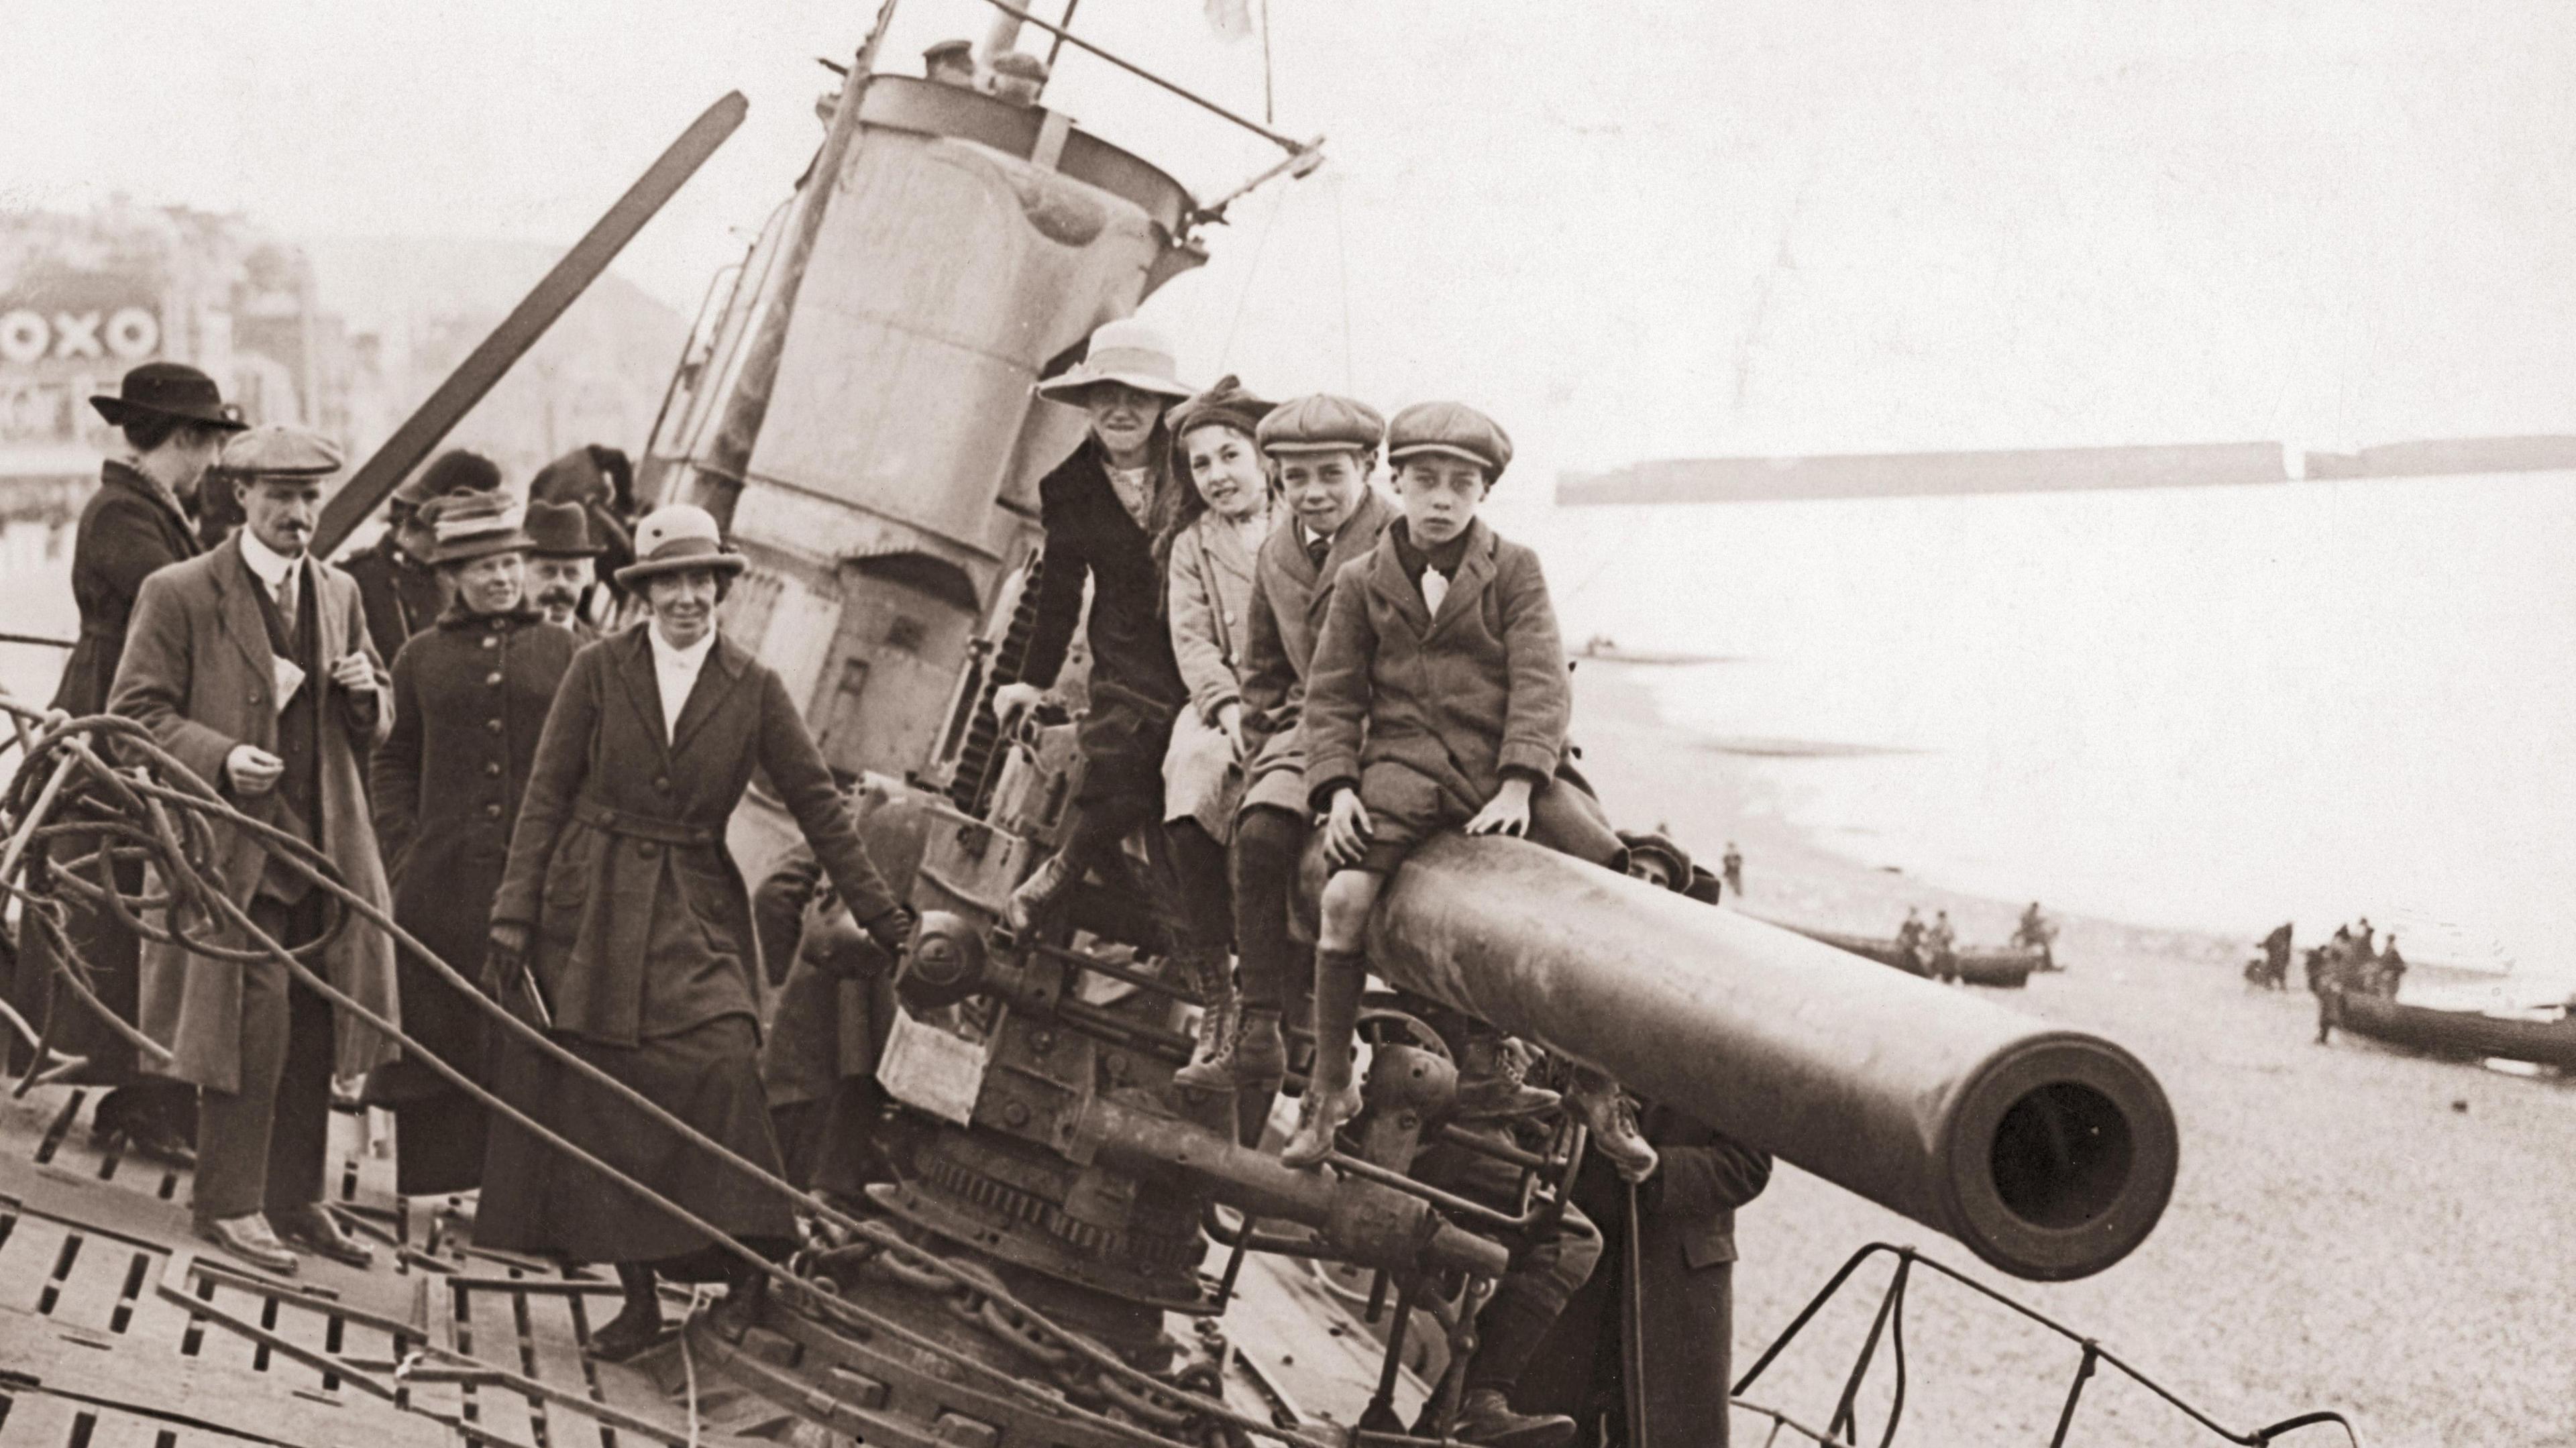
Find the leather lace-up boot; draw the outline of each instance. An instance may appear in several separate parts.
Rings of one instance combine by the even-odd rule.
[[[1616,1082],[1590,1067],[1577,1067],[1567,1100],[1590,1128],[1592,1148],[1601,1152],[1625,1181],[1638,1184],[1651,1176],[1660,1160],[1656,1151],[1642,1136],[1633,1104]]]
[[[1366,981],[1365,958],[1360,952],[1318,950],[1314,1016],[1316,1038],[1314,1067],[1301,1103],[1296,1130],[1282,1150],[1282,1163],[1302,1170],[1320,1165],[1333,1151],[1338,1130],[1359,1112],[1363,1102],[1353,1078],[1358,1009]]]
[[[1247,1007],[1237,1011],[1233,1027],[1217,1051],[1203,1061],[1195,1060],[1175,1073],[1174,1082],[1188,1088],[1231,1091],[1253,1088],[1275,1089],[1286,1073],[1286,1049],[1279,1011]]]

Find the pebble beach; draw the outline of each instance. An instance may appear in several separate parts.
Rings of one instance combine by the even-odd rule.
[[[1740,1374],[1854,1251],[1871,1242],[1905,1243],[2092,1338],[2236,1434],[2323,1408],[2345,1413],[2368,1445],[2576,1445],[2576,1080],[2532,1078],[2396,1053],[2347,1035],[2315,1046],[2313,1000],[2302,991],[2255,993],[2239,977],[2248,941],[2061,915],[2060,973],[2035,975],[2026,990],[1988,993],[2007,1007],[2114,1038],[2151,1066],[2171,1099],[2181,1130],[2180,1177],[2158,1229],[2131,1257],[2092,1278],[2064,1284],[2017,1283],[1927,1229],[1783,1163],[1765,1195],[1739,1214],[1735,1361]],[[1778,919],[1884,936],[1910,906],[1949,910],[1965,946],[2004,942],[2023,902],[1958,895],[1823,847],[1783,819],[1763,770],[1663,723],[1633,666],[1584,663],[1575,682],[1582,764],[1621,825],[1665,822],[1684,844],[1713,857],[1732,838],[1747,856],[1745,909]],[[2079,1347],[1937,1275],[1918,1274],[1907,1296],[1902,1444],[2048,1443],[2081,1356]],[[1747,1395],[1820,1427],[1830,1415],[1891,1267],[1869,1264]],[[2108,1368],[2085,1388],[2067,1443],[2176,1445],[2224,1440]],[[1878,1442],[1893,1396],[1884,1347],[1858,1410],[1862,1442]],[[2288,1445],[2344,1443],[2342,1430],[2326,1424],[2284,1436]],[[1760,1443],[1769,1424],[1739,1416],[1736,1441]]]

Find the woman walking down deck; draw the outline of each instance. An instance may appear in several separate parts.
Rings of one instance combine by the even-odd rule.
[[[90,399],[103,418],[121,430],[128,450],[104,463],[100,486],[83,507],[75,538],[70,581],[80,615],[79,634],[51,705],[77,717],[104,712],[143,579],[162,568],[201,553],[191,509],[227,435],[244,430],[239,414],[204,373],[182,364],[155,361],[127,372],[118,395]],[[22,928],[13,1002],[33,1022],[53,1019],[52,1049],[87,1061],[65,1080],[110,1087],[92,1112],[94,1138],[123,1137],[133,1150],[174,1165],[194,1163],[195,1095],[188,1083],[138,1072],[135,1048],[66,992],[55,994],[53,943],[39,931]],[[70,902],[66,932],[92,971],[92,986],[104,1004],[132,1022],[138,1011],[139,940],[110,914]],[[132,863],[117,867],[118,889],[130,897],[142,892],[143,866]],[[53,851],[58,860],[87,852],[64,844]]]
[[[745,883],[724,843],[725,828],[756,769],[765,774],[856,918],[889,951],[906,945],[911,920],[875,870],[833,779],[778,675],[716,629],[714,607],[745,562],[725,547],[706,512],[678,504],[649,515],[636,529],[637,562],[619,570],[619,583],[644,598],[651,620],[577,653],[546,722],[493,913],[484,982],[515,1012],[547,1027],[556,1042],[772,1175],[782,1167],[759,1080],[755,984],[759,955]],[[591,1342],[595,1355],[620,1360],[646,1348],[662,1333],[657,1278],[725,1279],[743,1304],[764,1278],[703,1235],[505,1120],[493,1123],[476,1231],[482,1245],[617,1265],[626,1306]],[[535,1050],[515,1042],[494,1053],[496,1088],[511,1104],[735,1239],[781,1255],[795,1240],[788,1201]]]
[[[1234,994],[1227,944],[1233,932],[1227,850],[1243,791],[1244,719],[1240,684],[1256,556],[1269,531],[1273,507],[1254,432],[1273,404],[1250,395],[1230,376],[1170,412],[1177,510],[1156,546],[1166,562],[1166,597],[1173,651],[1191,700],[1177,715],[1163,767],[1165,828],[1187,930],[1185,968],[1205,1003],[1194,1061],[1207,1062],[1226,1039]]]
[[[540,731],[578,644],[570,631],[546,626],[525,595],[523,555],[532,543],[504,494],[471,492],[431,499],[418,514],[450,603],[432,627],[406,642],[392,669],[392,731],[372,757],[370,784],[381,856],[388,863],[396,922],[469,978],[479,971],[522,792],[530,776]],[[408,1054],[370,1074],[365,1099],[391,1108],[396,1120],[396,1187],[405,1196],[468,1191],[482,1182],[487,1116],[481,1105]],[[479,1008],[407,952],[397,959],[405,1031],[446,1062],[479,1076],[488,1035]]]

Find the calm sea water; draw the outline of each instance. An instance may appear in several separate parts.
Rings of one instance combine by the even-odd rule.
[[[1570,642],[1603,632],[1625,646],[1734,655],[1740,662],[1642,671],[1676,724],[1745,744],[1791,820],[1850,855],[1964,888],[2141,922],[2254,933],[2295,917],[2306,941],[2359,914],[2401,930],[2411,955],[2514,967],[2522,980],[2576,981],[2576,474],[2082,494],[1502,511],[1497,522],[1542,548]],[[1854,747],[1858,752],[1796,757],[1770,752],[1787,742]]]
[[[1731,655],[1738,662],[1641,671],[1676,724],[1743,746],[1792,821],[1849,855],[1963,888],[2146,923],[2257,933],[2291,917],[2309,940],[2356,914],[2399,929],[2410,955],[2513,967],[2523,981],[2576,977],[2576,474],[2210,489],[1722,506],[1552,509],[1525,495],[1498,497],[1497,523],[1543,550],[1569,641],[1604,632],[1626,646]],[[69,635],[68,535],[22,525],[0,533],[0,630]],[[23,698],[49,698],[60,655],[0,644],[0,682]],[[1821,743],[1853,752],[1785,756],[1777,750]]]

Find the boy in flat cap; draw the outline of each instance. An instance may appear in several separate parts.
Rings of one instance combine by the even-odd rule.
[[[1308,677],[1303,724],[1309,804],[1324,816],[1329,863],[1316,960],[1316,1071],[1285,1159],[1300,1167],[1320,1162],[1360,1102],[1351,1075],[1351,1034],[1364,975],[1361,933],[1385,881],[1420,842],[1445,829],[1522,836],[1616,870],[1625,852],[1588,793],[1556,782],[1565,760],[1571,697],[1555,620],[1537,555],[1494,534],[1475,512],[1512,455],[1502,427],[1464,404],[1440,402],[1407,407],[1390,424],[1388,441],[1401,511],[1368,556],[1342,568]],[[1573,1095],[1602,1148],[1626,1174],[1642,1178],[1654,1164],[1614,1084],[1579,1070]]]

